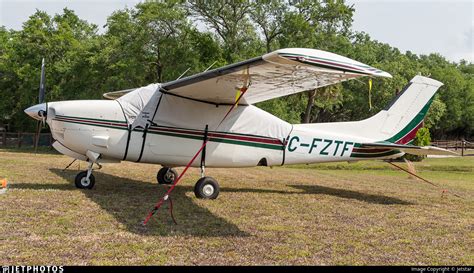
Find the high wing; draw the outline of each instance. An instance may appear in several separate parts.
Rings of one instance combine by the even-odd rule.
[[[384,143],[363,143],[360,148],[386,148],[399,150],[405,153],[416,155],[439,155],[460,156],[457,153],[441,148],[433,146],[418,146],[408,145]]]
[[[304,91],[310,90],[364,76],[392,77],[388,73],[339,55],[319,50],[302,48],[289,48],[275,51],[262,56],[201,73],[162,84],[162,92],[190,99],[217,104],[231,104],[235,102],[238,90],[245,86],[249,88],[240,100],[240,104],[252,104]]]

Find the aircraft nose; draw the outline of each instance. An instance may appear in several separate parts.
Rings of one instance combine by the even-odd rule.
[[[47,110],[47,106],[46,103],[42,103],[29,107],[23,111],[31,117],[37,120],[41,120],[46,117]]]

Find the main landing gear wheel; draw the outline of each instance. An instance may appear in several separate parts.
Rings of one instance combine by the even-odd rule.
[[[95,182],[95,178],[92,173],[90,175],[88,179],[87,176],[88,171],[82,171],[78,173],[75,178],[75,186],[80,189],[92,189],[94,186]]]
[[[218,197],[220,189],[218,183],[214,178],[210,177],[201,177],[203,178],[199,179],[195,185],[194,190],[195,196],[200,199],[215,199]]]
[[[171,184],[177,179],[178,175],[178,174],[174,169],[167,167],[162,167],[157,174],[157,180],[159,184]]]

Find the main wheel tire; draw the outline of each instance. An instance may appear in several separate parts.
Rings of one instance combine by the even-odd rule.
[[[159,184],[171,184],[177,179],[178,175],[178,174],[174,169],[167,167],[162,167],[157,174],[157,180]]]
[[[195,185],[194,190],[195,196],[200,199],[215,199],[218,197],[220,190],[218,182],[213,178],[211,177],[204,177],[200,179],[199,179]]]
[[[93,174],[91,173],[89,177],[89,179],[87,179],[87,171],[82,171],[78,173],[75,178],[75,184],[77,188],[82,189],[91,189],[94,187],[95,183],[95,178]]]

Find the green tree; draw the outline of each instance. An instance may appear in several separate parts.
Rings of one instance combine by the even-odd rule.
[[[439,96],[436,96],[432,103],[424,121],[424,127],[428,129],[437,129],[441,128],[442,124],[440,123],[439,122],[444,115],[446,111],[446,104],[439,99]]]
[[[288,11],[288,7],[284,1],[280,0],[267,0],[263,1],[255,2],[250,11],[250,16],[252,20],[262,32],[265,44],[266,52],[271,52],[276,46],[275,40],[283,33],[282,25],[281,23],[283,20],[285,15]]]
[[[211,33],[198,31],[188,19],[188,12],[184,5],[175,1],[170,2],[147,2],[138,4],[134,9],[127,9],[114,12],[108,19],[107,25],[108,29],[102,40],[103,48],[95,60],[98,70],[104,71],[107,77],[103,85],[111,90],[117,90],[131,88],[145,85],[151,82],[164,82],[173,80],[189,69],[188,74],[200,72],[215,61],[219,64],[223,64],[221,57],[222,51]]]
[[[253,6],[252,2],[244,0],[222,1],[194,1],[189,1],[187,6],[190,12],[196,19],[205,23],[208,27],[216,32],[222,43],[224,58],[227,63],[231,63],[261,54],[263,51],[262,43],[258,38],[256,31],[249,18],[251,10]]]
[[[2,65],[6,71],[0,80],[1,91],[0,96],[0,101],[10,102],[0,105],[0,112],[7,116],[12,130],[21,130],[32,128],[33,124],[30,119],[25,118],[23,109],[38,102],[38,93],[40,74],[41,59],[45,57],[47,66],[46,79],[47,92],[45,100],[60,100],[76,98],[88,90],[90,86],[88,81],[83,81],[89,77],[87,58],[92,54],[89,41],[96,37],[96,26],[78,18],[72,10],[64,9],[62,14],[58,14],[53,17],[42,11],[36,11],[23,25],[23,29],[19,31],[9,31],[8,40],[2,42]],[[5,35],[5,29],[1,32]]]
[[[330,51],[345,55],[350,50],[351,46],[349,38],[350,28],[352,21],[353,7],[346,4],[342,1],[336,1],[326,0],[324,1],[297,1],[291,4],[283,19],[281,28],[283,31],[278,40],[280,47],[305,47],[316,48]],[[307,102],[301,117],[301,122],[306,123],[313,121],[331,121],[334,113],[342,104],[342,88],[337,87],[324,87],[317,90],[309,90],[303,94],[296,95],[301,98],[305,98]],[[328,100],[328,98],[336,99],[336,101]]]
[[[161,82],[171,80],[185,70],[190,61],[186,50],[189,34],[192,29],[182,5],[174,1],[167,2],[146,2],[137,4],[134,9],[127,9],[114,12],[108,19],[107,24],[108,29],[102,40],[103,49],[95,62],[101,70],[106,71],[107,79],[104,85],[113,90],[123,89],[146,85],[151,82]],[[178,59],[182,61],[176,63]]]

